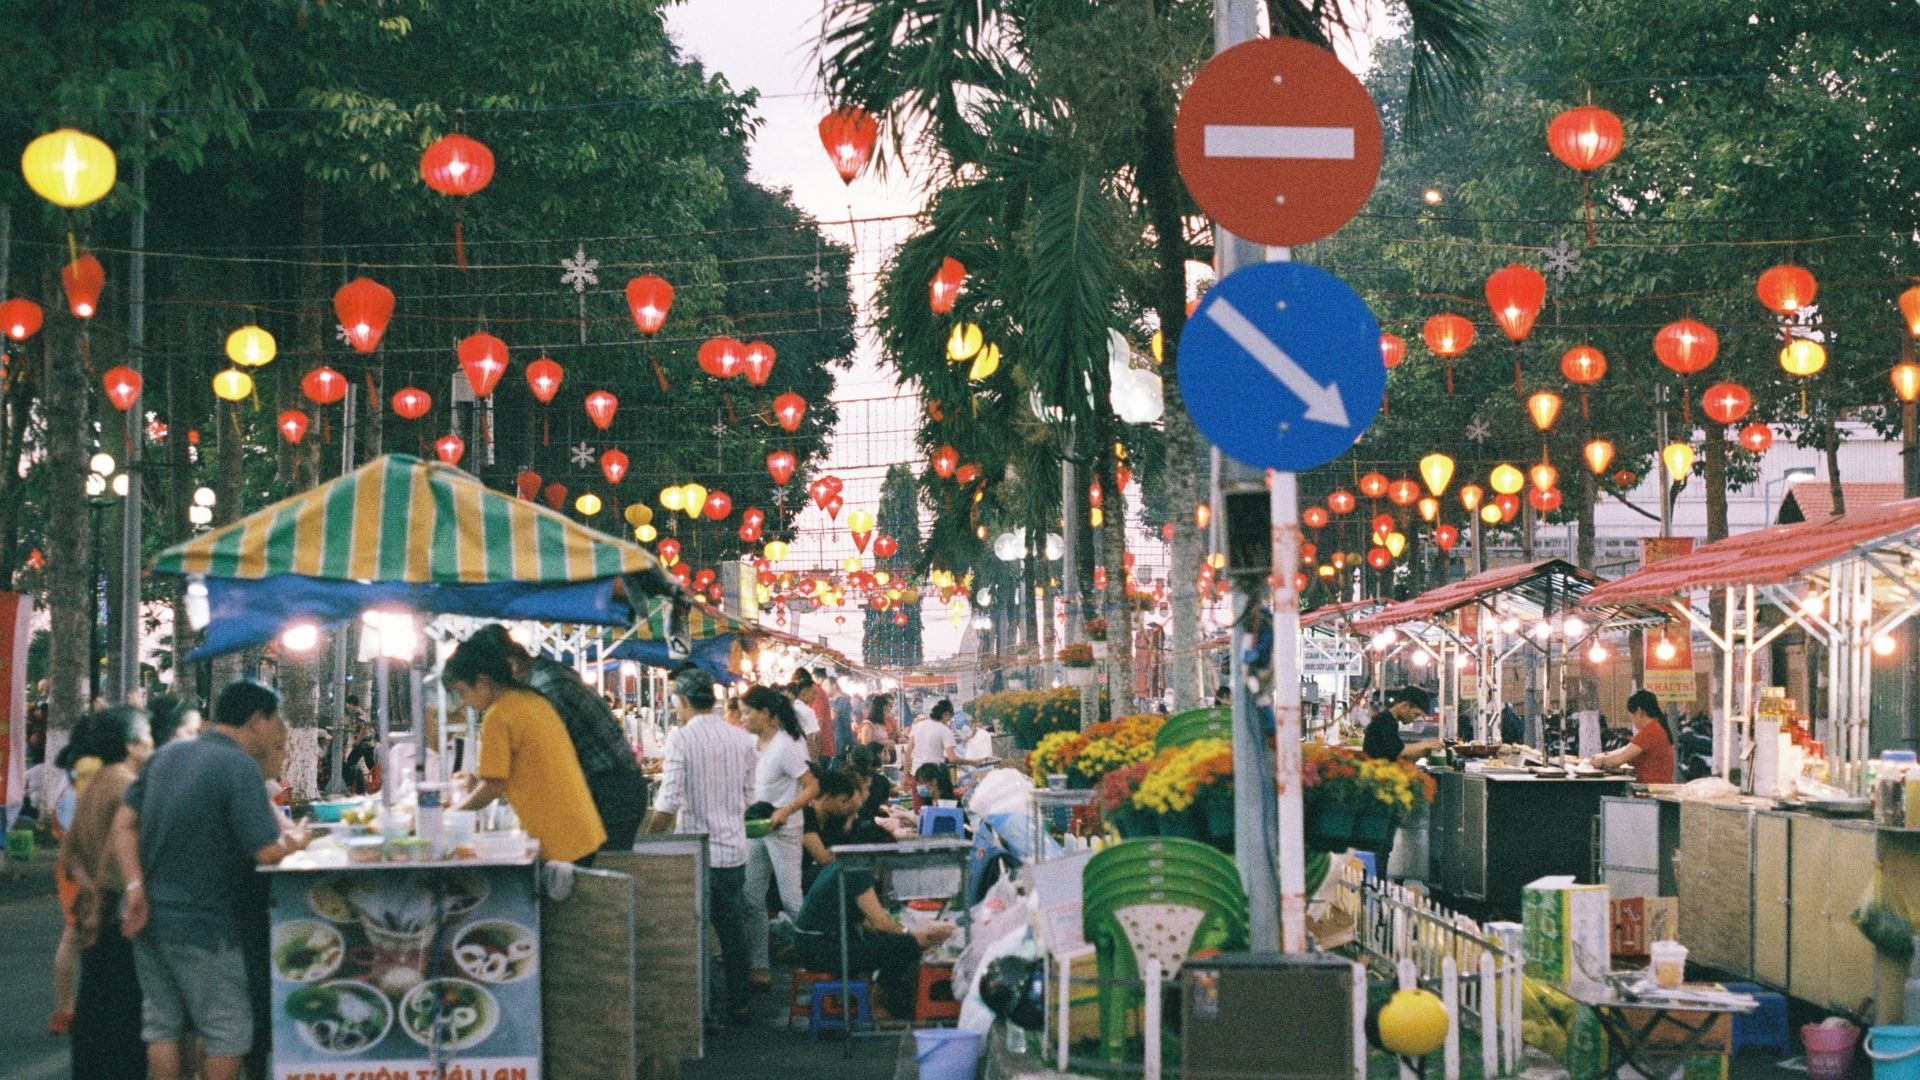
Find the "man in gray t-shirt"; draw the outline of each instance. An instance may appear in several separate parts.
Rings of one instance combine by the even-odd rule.
[[[285,738],[275,691],[257,683],[240,681],[224,688],[216,703],[211,722],[196,739],[174,741],[155,754],[129,789],[114,823],[113,844],[127,881],[123,932],[135,942],[135,960],[143,996],[143,1034],[153,1080],[174,1080],[181,1075],[180,1042],[189,1031],[199,1035],[205,1055],[206,1080],[231,1080],[251,1046],[254,1026],[235,906],[245,893],[245,876],[306,846],[304,832],[284,832],[266,794],[258,758]]]

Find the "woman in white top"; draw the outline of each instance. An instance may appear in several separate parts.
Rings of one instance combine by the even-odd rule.
[[[810,770],[808,749],[796,710],[784,694],[763,686],[754,686],[743,696],[741,712],[746,728],[758,741],[759,750],[754,777],[754,802],[772,805],[771,832],[751,842],[745,882],[747,924],[751,961],[750,988],[763,989],[771,986],[767,900],[769,881],[777,883],[781,907],[789,917],[797,917],[804,899],[801,885],[803,812],[817,792],[817,781]]]

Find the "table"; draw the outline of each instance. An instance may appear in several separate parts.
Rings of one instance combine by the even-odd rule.
[[[851,1057],[855,1033],[851,1006],[844,988],[851,982],[848,937],[848,901],[846,878],[848,872],[859,870],[873,872],[930,869],[952,866],[959,871],[959,882],[938,897],[947,898],[959,893],[964,884],[966,864],[972,849],[972,843],[966,839],[929,838],[886,844],[839,845],[833,848],[835,863],[843,868],[838,876],[838,915],[841,931],[840,936],[842,1007],[847,1023],[844,1056]],[[936,898],[931,895],[925,897],[905,896],[901,899]],[[900,882],[896,877],[896,894]]]
[[[1603,994],[1574,994],[1575,1000],[1592,1008],[1609,1040],[1609,1077],[1618,1077],[1630,1065],[1644,1078],[1671,1076],[1697,1054],[1727,1053],[1731,1017],[1753,1011],[1758,1003],[1746,996],[1743,1003],[1688,999],[1677,1001],[1652,1000],[1624,995],[1616,989]],[[1716,987],[1700,986],[1700,991],[1716,991]],[[1655,1061],[1667,1062],[1662,1073]]]

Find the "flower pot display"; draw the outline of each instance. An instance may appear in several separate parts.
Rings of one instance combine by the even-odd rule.
[[[1302,775],[1306,843],[1310,851],[1333,852],[1354,848],[1378,850],[1390,842],[1399,819],[1432,799],[1435,782],[1419,770],[1400,762],[1375,760],[1348,748],[1309,744],[1303,748]]]

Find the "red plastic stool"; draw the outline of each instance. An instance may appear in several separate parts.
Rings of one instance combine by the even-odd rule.
[[[931,1021],[958,1021],[962,1006],[956,998],[953,985],[954,969],[952,965],[923,963],[919,969],[914,1020],[919,1023]]]
[[[833,973],[803,970],[796,970],[792,977],[790,988],[790,1009],[785,1025],[789,1030],[795,1019],[809,1019],[813,984],[826,981],[836,981],[839,977]]]

